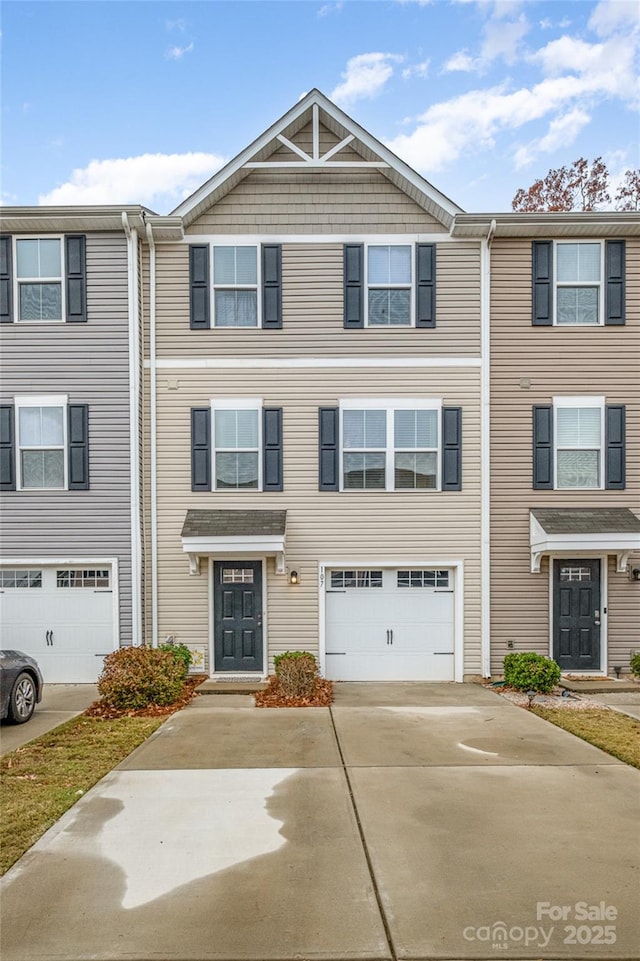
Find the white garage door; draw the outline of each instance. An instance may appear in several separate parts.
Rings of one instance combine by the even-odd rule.
[[[114,650],[115,638],[113,608],[113,573],[109,566],[90,567],[46,567],[33,565],[27,568],[0,569],[0,615],[1,647],[21,650],[36,658],[46,683],[90,683],[96,681],[102,669],[103,657]]]
[[[335,680],[454,680],[454,609],[453,572],[449,570],[407,569],[391,570],[332,570],[327,573],[326,606],[326,677]]]

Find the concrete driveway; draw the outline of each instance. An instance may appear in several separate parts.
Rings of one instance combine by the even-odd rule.
[[[372,959],[637,959],[640,940],[637,905],[640,850],[637,834],[640,793],[639,772],[485,690],[471,685],[341,684],[332,709],[254,710],[244,698],[203,697],[174,717],[74,807],[4,878],[2,884],[2,961],[153,959],[157,961],[255,961]]]
[[[0,755],[8,754],[32,740],[44,734],[81,713],[98,698],[97,687],[92,684],[44,684],[43,697],[30,721],[20,725],[15,725],[3,720],[0,725]]]

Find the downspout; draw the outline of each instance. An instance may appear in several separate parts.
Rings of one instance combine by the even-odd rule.
[[[490,358],[491,308],[490,298],[491,292],[491,263],[490,248],[496,228],[496,220],[492,219],[486,237],[481,242],[481,448],[481,595],[481,649],[482,677],[491,677],[490,655],[491,651],[491,504],[490,500],[491,486],[491,433]]]
[[[126,211],[122,211],[122,225],[127,240],[128,314],[129,360],[129,401],[130,505],[131,594],[132,645],[139,646],[142,642],[142,606],[141,599],[142,565],[140,490],[141,479],[140,450],[140,369],[138,287],[139,283],[138,268],[138,232],[131,228]]]
[[[158,640],[158,572],[157,549],[157,420],[156,401],[157,392],[156,375],[157,371],[156,364],[156,248],[151,224],[147,223],[146,230],[150,253],[149,339],[150,343],[150,464],[151,486],[151,570],[152,592],[152,646],[157,648]]]

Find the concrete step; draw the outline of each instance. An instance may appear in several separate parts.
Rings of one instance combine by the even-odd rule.
[[[563,678],[559,681],[560,686],[566,689],[577,693],[592,694],[608,693],[629,691],[640,692],[640,683],[633,680],[604,677],[585,680],[575,680]]]
[[[266,682],[256,681],[231,681],[212,679],[208,679],[201,684],[195,689],[199,694],[214,695],[226,695],[253,694],[265,689],[267,686]]]

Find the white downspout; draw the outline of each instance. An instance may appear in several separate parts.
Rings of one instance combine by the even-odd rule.
[[[147,223],[146,230],[150,253],[150,299],[149,303],[150,319],[149,330],[150,352],[150,464],[151,486],[151,569],[152,591],[152,646],[157,648],[158,640],[158,573],[157,550],[157,424],[156,398],[157,394],[156,374],[157,370],[156,363],[156,248],[151,224]]]
[[[496,228],[496,220],[492,219],[486,238],[481,241],[481,441],[481,595],[481,657],[483,677],[491,677],[490,657],[491,649],[491,545],[490,512],[491,472],[490,427],[491,400],[490,393],[490,350],[491,310],[490,306],[491,284],[491,261],[490,252],[491,244]]]
[[[140,392],[140,367],[138,289],[139,280],[138,271],[138,235],[136,230],[131,228],[126,211],[122,211],[122,224],[127,239],[128,283],[128,327],[129,349],[129,423],[130,439],[129,443],[130,461],[130,524],[132,645],[139,646],[142,642],[142,608],[141,597],[142,563],[140,490],[140,438],[139,434]]]

